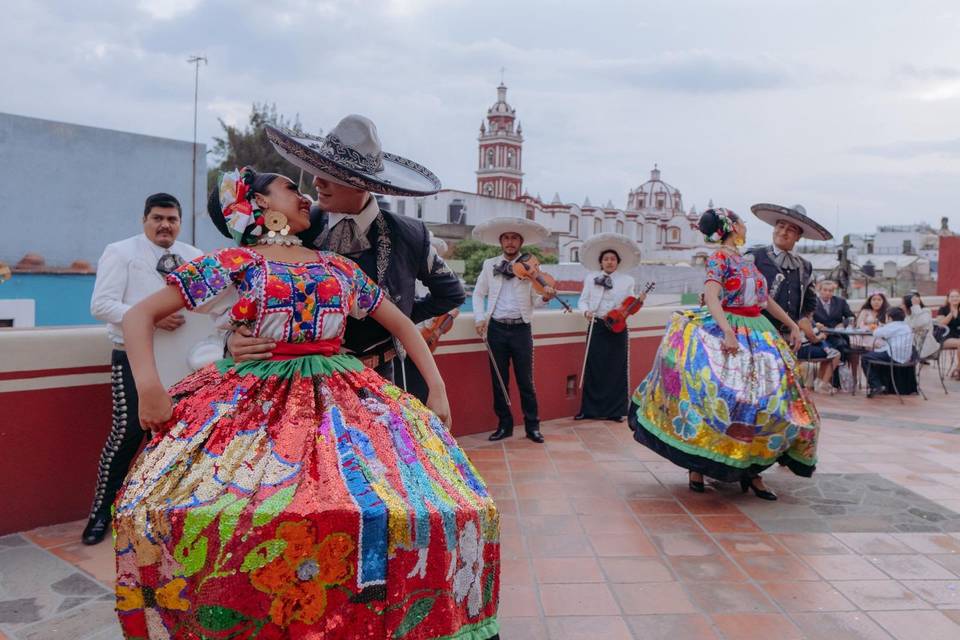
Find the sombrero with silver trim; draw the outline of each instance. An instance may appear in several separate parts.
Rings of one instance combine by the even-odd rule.
[[[276,151],[288,161],[309,173],[326,177],[339,184],[386,195],[407,196],[429,195],[441,190],[441,184],[436,175],[422,165],[400,156],[383,151],[375,124],[367,118],[359,115],[347,115],[324,137],[287,131],[270,125],[264,125],[267,136]]]
[[[593,271],[600,268],[600,257],[604,251],[611,250],[616,252],[620,258],[619,270],[630,270],[639,264],[640,258],[640,252],[635,243],[628,237],[620,233],[604,232],[592,236],[584,242],[579,251],[580,263],[589,270]]]
[[[813,240],[829,240],[833,238],[832,234],[824,227],[808,216],[805,209],[802,205],[795,205],[789,208],[779,205],[764,203],[751,205],[751,212],[759,219],[773,226],[780,220],[785,220],[799,227],[802,231],[801,236]]]
[[[473,237],[487,245],[500,245],[500,235],[510,232],[516,233],[522,236],[525,244],[539,244],[545,242],[550,237],[550,232],[542,225],[534,221],[524,218],[505,216],[501,216],[484,221],[473,229]]]

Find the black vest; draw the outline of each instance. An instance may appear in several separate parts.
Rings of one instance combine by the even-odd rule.
[[[767,282],[768,289],[772,287],[777,275],[782,273],[784,278],[774,298],[775,302],[780,305],[791,319],[797,321],[802,317],[813,312],[816,307],[816,298],[811,285],[812,266],[810,262],[801,259],[802,265],[800,269],[785,269],[781,270],[771,258],[768,252],[768,247],[762,247],[748,250],[746,255],[752,255],[756,266]],[[765,311],[765,315],[777,329],[782,329],[781,322]]]

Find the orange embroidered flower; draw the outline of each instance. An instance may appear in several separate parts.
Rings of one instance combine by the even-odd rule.
[[[220,252],[219,256],[221,263],[228,267],[241,265],[249,261],[249,253],[240,249],[226,249]]]
[[[275,299],[285,299],[291,297],[291,290],[289,285],[278,278],[270,277],[266,283],[265,290],[267,297]]]
[[[259,590],[274,596],[270,609],[270,618],[273,623],[284,628],[297,619],[306,624],[316,624],[322,617],[326,608],[326,591],[328,587],[343,583],[354,575],[354,567],[349,558],[356,545],[347,533],[333,533],[317,543],[315,526],[307,521],[281,523],[277,528],[277,537],[287,544],[279,556],[268,564],[254,571],[251,575],[252,585]]]

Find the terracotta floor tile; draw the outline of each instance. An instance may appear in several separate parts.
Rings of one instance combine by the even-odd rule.
[[[521,532],[518,518],[516,514],[508,514],[500,513],[500,529],[501,535],[519,535]]]
[[[958,577],[939,564],[921,555],[915,554],[911,555],[881,555],[869,557],[869,561],[896,580],[921,580],[925,579],[932,580],[950,580]]]
[[[715,640],[719,637],[711,626],[707,618],[699,614],[657,614],[652,615],[628,616],[628,622],[634,633],[635,637],[644,640],[684,640],[688,639],[705,640]]]
[[[960,555],[960,540],[948,534],[930,533],[903,533],[901,534],[893,534],[894,538],[910,547],[914,552],[926,554],[956,554]]]
[[[498,621],[500,626],[499,636],[504,639],[511,638],[522,638],[525,640],[548,640],[548,636],[545,623],[540,617],[505,617],[500,616]]]
[[[675,582],[664,582],[662,583],[633,583],[612,585],[613,591],[625,614],[630,615],[684,613],[694,613],[696,610],[681,585]]]
[[[774,605],[760,590],[751,584],[732,582],[686,583],[691,600],[704,611],[712,613],[747,612],[757,613],[774,611]]]
[[[810,566],[823,578],[830,581],[857,580],[882,580],[887,578],[886,574],[861,556],[850,554],[846,555],[814,555],[802,556],[803,560]]]
[[[528,536],[581,534],[582,530],[578,518],[574,515],[523,515],[518,518],[520,528],[524,534]]]
[[[592,534],[588,536],[597,555],[602,557],[621,556],[656,556],[656,550],[648,537],[642,533],[638,534]]]
[[[534,482],[532,483],[524,483],[514,484],[517,499],[562,499],[568,496],[567,486],[557,483]]]
[[[605,582],[606,578],[601,571],[596,559],[592,557],[555,557],[551,558],[534,558],[532,562],[534,574],[539,583],[567,583],[590,582]]]
[[[517,515],[517,504],[515,499],[499,499],[495,501],[497,508],[501,515],[508,514]]]
[[[802,612],[821,611],[843,611],[856,610],[855,606],[828,582],[783,582],[767,582],[762,584],[762,588],[782,607],[788,611]]]
[[[475,464],[480,460],[489,461],[489,460],[502,461],[506,460],[504,450],[499,447],[488,447],[490,448],[476,449],[470,449],[466,450],[467,455],[471,462]]]
[[[817,581],[821,579],[817,572],[792,555],[759,555],[757,556],[739,556],[736,560],[739,565],[752,579],[762,582],[795,581]]]
[[[86,524],[86,520],[77,520],[69,522],[42,527],[26,532],[23,535],[37,545],[43,548],[49,548],[66,544],[76,543],[80,540],[81,534]]]
[[[634,499],[628,501],[628,505],[633,512],[639,515],[681,515],[686,513],[681,504],[677,501],[673,499]]]
[[[955,640],[960,637],[960,625],[938,611],[921,612],[889,611],[887,612],[874,612],[869,615],[897,640]]]
[[[661,560],[653,558],[637,557],[599,557],[599,563],[609,583],[660,582],[671,582],[675,580],[673,573]]]
[[[878,611],[924,609],[932,608],[925,601],[901,584],[892,580],[882,581],[835,581],[831,583],[840,592],[861,609],[868,611]]]
[[[517,508],[520,515],[567,515],[575,513],[568,499],[524,499],[522,500],[517,500]]]
[[[652,536],[653,543],[667,556],[706,556],[720,554],[721,550],[706,534],[663,534]]]
[[[489,495],[493,497],[495,501],[502,499],[513,499],[515,496],[513,486],[508,483],[503,484],[487,484],[487,488]]]
[[[533,586],[535,581],[533,571],[527,558],[522,558],[514,560],[504,561],[501,564],[500,578],[503,585],[520,586]]]
[[[546,624],[551,640],[596,640],[600,638],[607,640],[634,640],[625,619],[619,616],[570,616],[568,617],[550,617],[546,619]]]
[[[960,606],[960,580],[903,580],[901,583],[926,601],[939,607],[949,606],[954,607]]]
[[[794,613],[791,617],[804,634],[806,640],[890,640],[888,634],[865,613],[861,612],[827,612],[823,613]]]
[[[907,554],[912,552],[911,548],[898,540],[893,535],[882,533],[836,533],[835,535],[841,542],[861,555],[895,554]]]
[[[525,558],[529,555],[522,535],[509,535],[501,534],[500,539],[500,549],[501,555],[504,559],[513,558]]]
[[[527,586],[502,585],[500,591],[500,598],[498,614],[498,618],[540,616],[540,611],[534,587]]]
[[[579,515],[599,515],[631,513],[625,501],[619,498],[599,498],[581,497],[571,499],[575,512]]]
[[[669,557],[669,562],[676,573],[679,580],[683,582],[744,582],[749,578],[732,562],[722,555],[691,557]]]
[[[774,536],[776,540],[798,555],[833,555],[850,554],[851,550],[831,534],[823,533],[801,533],[797,534],[778,534]]]
[[[604,584],[580,583],[576,584],[544,584],[540,586],[540,596],[544,612],[547,617],[554,616],[583,616],[587,615],[610,616],[620,616],[620,611],[608,586]]]
[[[749,517],[742,515],[699,515],[698,520],[708,532],[715,533],[761,533],[762,531]]]
[[[638,518],[643,526],[652,534],[680,533],[695,534],[702,534],[703,530],[697,522],[691,517],[687,515],[639,515]]]
[[[612,533],[623,534],[642,534],[643,530],[634,515],[626,513],[619,513],[617,514],[607,514],[601,517],[595,516],[579,516],[580,525],[585,533],[590,534],[608,534]]]
[[[685,489],[676,493],[676,497],[690,513],[701,515],[743,515],[742,511],[733,504],[727,501],[727,498],[720,496],[715,492],[709,491],[703,494],[697,494]]]
[[[538,558],[545,558],[593,556],[594,553],[586,536],[578,534],[571,535],[531,536],[526,537],[528,551],[531,557]]]
[[[743,555],[785,554],[789,552],[771,536],[764,534],[721,534],[716,536],[717,542],[730,553],[734,555]]]
[[[116,557],[109,537],[98,545],[88,546],[78,541],[48,549],[52,553],[81,569],[91,575],[99,581],[111,587],[115,584],[116,574]]]
[[[729,614],[716,614],[712,616],[714,622],[727,640],[769,640],[773,638],[780,640],[804,640],[802,633],[790,620],[781,614],[771,613],[731,613]]]

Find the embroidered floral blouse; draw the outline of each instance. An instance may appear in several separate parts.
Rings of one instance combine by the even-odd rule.
[[[756,267],[752,260],[746,260],[742,256],[721,251],[716,251],[707,259],[705,282],[715,281],[722,286],[721,301],[723,307],[752,307],[756,306],[765,307],[768,295],[766,280]]]
[[[317,262],[292,263],[269,260],[254,251],[244,248],[227,248],[186,263],[167,276],[167,283],[178,287],[187,309],[214,314],[229,311],[229,317],[234,326],[249,325],[256,336],[271,338],[279,342],[298,343],[343,338],[347,315],[360,319],[375,310],[383,299],[382,291],[353,261],[331,252],[318,252]]]

